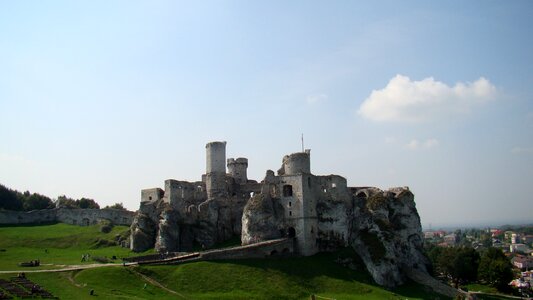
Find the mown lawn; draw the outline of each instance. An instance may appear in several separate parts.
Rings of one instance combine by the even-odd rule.
[[[105,257],[112,258],[113,255],[119,258],[134,255],[139,255],[132,253],[129,249],[116,246],[108,246],[102,245],[102,241],[113,241],[116,235],[125,231],[129,228],[125,226],[114,226],[111,232],[107,233],[100,232],[100,226],[96,225],[84,227],[65,224],[53,224],[55,225],[0,227],[0,270],[30,270],[27,268],[18,266],[18,263],[26,261],[35,260],[39,259],[42,265],[37,268],[29,268],[33,270],[39,269],[60,268],[56,265],[65,265],[94,263],[94,261],[85,262],[81,262],[81,258],[83,254],[89,254],[93,257]]]

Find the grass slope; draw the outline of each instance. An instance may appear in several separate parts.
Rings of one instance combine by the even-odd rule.
[[[33,269],[41,269],[54,268],[54,266],[46,266],[50,264],[55,265],[60,265],[83,264],[81,261],[81,255],[88,253],[93,257],[98,256],[108,256],[126,257],[134,254],[128,249],[117,246],[101,246],[101,240],[110,241],[114,240],[115,236],[128,229],[126,226],[114,226],[111,232],[107,233],[101,233],[98,225],[84,227],[65,224],[53,224],[55,225],[0,227],[0,249],[5,250],[0,252],[0,270],[29,270],[26,268],[17,266],[21,262],[39,259],[43,266]],[[85,264],[94,262],[84,262]]]
[[[319,254],[311,257],[220,261],[210,262],[205,261],[172,266],[123,267],[119,266],[64,272],[48,273],[27,273],[27,277],[62,299],[180,299],[309,299],[311,294],[336,299],[444,299],[445,297],[428,292],[424,287],[411,283],[393,291],[389,291],[375,284],[361,263],[356,261],[356,270],[352,270],[335,263],[336,258],[354,256],[353,251],[345,250],[340,252]],[[15,265],[21,261],[40,258],[42,263],[79,264],[82,253],[109,257],[113,255],[120,257],[133,255],[129,250],[114,246],[95,248],[96,240],[101,239],[113,240],[114,236],[127,228],[118,226],[109,234],[100,233],[98,226],[81,227],[63,224],[54,225],[0,228],[0,249],[7,249],[0,253],[0,270],[14,270],[21,269]],[[146,276],[162,284],[179,294],[174,294],[147,281]],[[14,275],[0,274],[0,278],[8,278]],[[90,289],[95,291],[95,296],[89,296]],[[54,268],[46,265],[39,268]]]

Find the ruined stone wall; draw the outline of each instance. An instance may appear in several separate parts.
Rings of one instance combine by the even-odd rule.
[[[353,211],[352,194],[351,190],[347,186],[345,178],[337,175],[330,175],[328,176],[318,176],[314,177],[316,183],[315,188],[315,193],[318,197],[316,206],[318,225],[318,233],[317,240],[320,251],[330,251],[340,247],[344,247],[348,246],[349,242],[351,227],[350,217]]]
[[[206,188],[204,182],[191,182],[181,181],[170,179],[165,181],[165,190],[164,195],[165,201],[171,205],[171,207],[178,209],[183,209],[183,208],[193,204],[199,204],[207,199]]]
[[[57,222],[84,226],[95,224],[100,220],[109,220],[118,225],[124,225],[129,226],[133,222],[134,212],[122,210],[110,209],[75,209],[58,208],[54,209],[38,210],[28,212],[10,211],[0,211],[0,224],[6,225],[17,224],[35,224]]]
[[[141,202],[151,201],[155,200],[159,200],[163,198],[164,194],[164,192],[162,189],[158,188],[153,188],[149,189],[145,189],[141,190]]]
[[[97,224],[101,220],[108,220],[117,225],[122,225],[129,226],[133,221],[134,216],[134,212],[122,210],[114,209],[58,209],[57,214],[57,221],[59,222],[76,225],[80,225],[84,226]]]
[[[33,224],[57,222],[57,209],[48,209],[46,210],[36,210],[27,212],[21,211],[0,210],[0,224],[4,225],[19,224]]]
[[[201,259],[208,260],[233,259],[263,258],[268,257],[293,254],[294,250],[294,242],[292,238],[284,238],[280,239],[272,240],[250,245],[206,251],[201,254]]]

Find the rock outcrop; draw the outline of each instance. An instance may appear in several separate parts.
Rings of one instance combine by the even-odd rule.
[[[423,240],[420,219],[415,206],[414,195],[406,188],[394,188],[387,191],[371,188],[361,192],[366,192],[365,197],[355,197],[356,208],[353,213],[351,231],[350,244],[363,260],[369,272],[377,283],[389,287],[394,287],[405,282],[406,276],[403,269],[417,269],[427,273],[426,267],[429,262],[423,253]]]
[[[341,247],[351,246],[362,259],[371,275],[378,284],[388,287],[394,287],[405,282],[407,274],[404,270],[415,269],[427,274],[426,266],[429,262],[422,252],[423,243],[420,219],[415,206],[414,195],[406,188],[394,188],[387,191],[383,191],[376,188],[351,188],[352,193],[344,193],[340,191],[333,195],[325,195],[319,198],[316,205],[317,219],[317,237],[318,251],[332,251]],[[291,223],[284,216],[283,211],[282,200],[278,198],[273,198],[268,194],[259,194],[250,199],[243,212],[243,222],[242,237],[243,245],[282,237],[286,233],[284,229]]]

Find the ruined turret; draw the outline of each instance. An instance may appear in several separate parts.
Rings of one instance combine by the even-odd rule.
[[[217,196],[224,196],[226,193],[226,164],[225,166],[226,159],[226,142],[225,141],[221,142],[211,142],[206,144],[206,187],[208,200]]]
[[[245,158],[236,158],[238,159],[229,158],[227,161],[227,165],[229,174],[235,181],[238,184],[243,184],[247,183],[247,176],[248,160]]]

